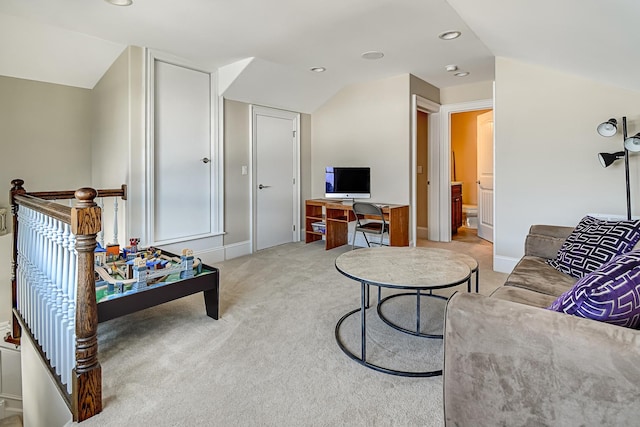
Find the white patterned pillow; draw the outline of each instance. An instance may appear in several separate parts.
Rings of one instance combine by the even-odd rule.
[[[608,221],[586,216],[579,223],[571,234],[566,239],[554,260],[549,260],[548,263],[559,271],[579,279],[604,265],[618,255],[631,251],[636,243],[640,240],[640,220],[628,221]]]

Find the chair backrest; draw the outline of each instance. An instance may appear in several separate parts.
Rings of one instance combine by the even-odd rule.
[[[380,207],[374,204],[365,202],[354,202],[352,207],[353,211],[356,216],[371,215],[380,216],[380,220],[384,221],[384,218],[382,210]]]

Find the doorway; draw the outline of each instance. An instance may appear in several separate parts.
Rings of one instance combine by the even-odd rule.
[[[300,196],[299,183],[299,114],[265,107],[252,106],[252,143],[253,157],[252,178],[253,210],[253,250],[260,250],[281,244],[299,241]]]
[[[479,238],[489,242],[493,242],[493,109],[483,109],[452,113],[450,117],[450,165],[452,189],[456,188],[461,193],[462,203],[452,207],[453,216],[461,216],[462,220],[458,222],[452,221],[452,240],[481,243]]]
[[[429,113],[418,109],[416,117],[416,139],[417,143],[416,154],[416,217],[417,239],[428,239],[428,192],[429,188],[428,169],[428,119]]]
[[[438,241],[442,223],[439,210],[440,184],[441,179],[439,174],[440,152],[440,105],[413,93],[411,100],[411,159],[410,184],[410,213],[409,228],[410,232],[409,245],[416,246],[418,238],[418,231],[422,234],[426,233],[428,239]],[[419,196],[421,200],[420,207],[418,200]],[[421,224],[419,229],[418,222]]]

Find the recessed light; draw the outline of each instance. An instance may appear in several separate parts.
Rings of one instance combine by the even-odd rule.
[[[445,40],[452,40],[457,38],[461,36],[461,32],[459,31],[446,31],[438,35],[439,38]]]
[[[460,72],[456,72],[454,75],[454,76],[459,77],[464,77],[469,75],[471,73],[464,71]]]
[[[131,0],[104,0],[111,4],[118,6],[129,6],[133,4],[133,1]]]
[[[445,67],[446,71],[451,72],[457,71],[458,69],[457,65],[453,64],[449,65],[448,65]]]
[[[326,68],[324,67],[314,67],[310,68],[310,71],[318,73],[321,73],[326,71]]]
[[[364,59],[375,60],[380,59],[384,57],[384,53],[379,51],[368,51],[363,53],[362,52],[361,57]]]

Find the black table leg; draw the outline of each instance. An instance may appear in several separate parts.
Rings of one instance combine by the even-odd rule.
[[[366,307],[368,307],[368,285],[363,282],[361,284],[361,358],[362,362],[366,362]]]

